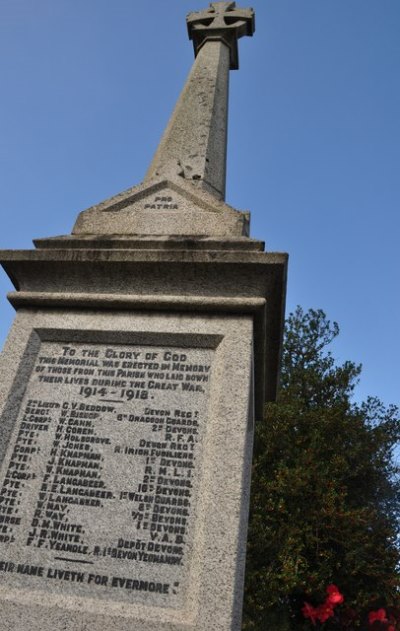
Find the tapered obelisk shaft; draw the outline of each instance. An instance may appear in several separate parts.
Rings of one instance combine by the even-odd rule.
[[[210,8],[202,12],[189,14],[187,21],[189,34],[194,44],[196,60],[146,176],[145,182],[159,177],[171,178],[182,177],[220,199],[225,199],[229,70],[238,68],[237,39],[243,35],[252,35],[254,30],[254,12],[250,9],[236,9],[236,2],[217,2],[210,4]]]
[[[146,176],[146,180],[161,176],[172,177],[179,175],[189,180],[221,199],[225,197],[227,134],[228,93],[229,79],[229,48],[221,41],[209,41],[200,51],[196,59],[186,84],[183,90]]]

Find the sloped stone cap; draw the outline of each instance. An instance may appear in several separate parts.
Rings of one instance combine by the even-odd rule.
[[[147,235],[177,236],[181,235],[190,236],[240,237],[249,235],[249,213],[238,211],[204,191],[200,191],[183,180],[181,181],[163,180],[139,185],[128,190],[80,213],[73,229],[73,235],[96,234]]]

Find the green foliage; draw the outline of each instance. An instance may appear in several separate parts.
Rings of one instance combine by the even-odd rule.
[[[337,366],[327,347],[338,334],[338,326],[329,322],[323,312],[298,308],[288,319],[285,334],[280,394],[277,403],[267,405],[264,423],[258,423],[255,445],[246,579],[243,629],[283,631],[311,628],[298,615],[304,600],[323,599],[327,584],[336,583],[345,595],[347,604],[360,608],[376,603],[399,603],[399,550],[396,545],[399,532],[400,494],[399,470],[394,463],[393,450],[400,437],[399,415],[395,407],[386,408],[376,399],[370,398],[360,406],[350,400],[362,368],[349,361]]]

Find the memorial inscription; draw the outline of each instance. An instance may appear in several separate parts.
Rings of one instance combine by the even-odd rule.
[[[177,202],[173,197],[169,196],[156,196],[144,205],[144,209],[161,210],[176,210],[180,208]]]
[[[8,297],[18,312],[0,361],[0,618],[3,631],[205,631],[240,631],[254,418],[262,418],[266,392],[270,400],[275,396],[283,321],[286,255],[264,252],[263,242],[249,238],[249,213],[236,210],[225,202],[229,70],[238,67],[238,39],[254,32],[254,10],[237,8],[235,2],[211,2],[209,9],[188,15],[187,26],[197,59],[143,182],[79,214],[71,235],[35,240],[35,251],[1,251],[1,262],[16,288]]]
[[[148,346],[68,343],[44,341],[41,345],[30,375],[0,476],[0,583],[32,589],[61,590],[74,595],[113,598],[118,589],[118,599],[130,601],[135,590],[135,601],[145,603],[150,594],[153,607],[155,594],[159,606],[177,607],[183,604],[192,549],[203,440],[207,416],[213,350],[201,348],[175,348]]]

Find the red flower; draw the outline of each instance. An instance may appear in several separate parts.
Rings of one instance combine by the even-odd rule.
[[[304,602],[304,607],[303,605],[302,611],[304,618],[310,618],[311,622],[315,626],[316,622],[319,618],[318,617],[318,613],[317,609],[313,607],[313,606],[306,602]]]
[[[330,584],[326,589],[326,591],[328,595],[327,601],[331,606],[335,606],[344,602],[344,597],[340,592],[336,585],[332,584]]]
[[[326,620],[327,620],[334,615],[333,607],[332,607],[327,598],[327,601],[323,604],[318,606],[317,611],[318,620],[322,623],[326,622]]]
[[[376,621],[384,622],[388,622],[385,609],[382,608],[376,611],[371,611],[368,616],[368,618],[369,624],[373,624]]]

